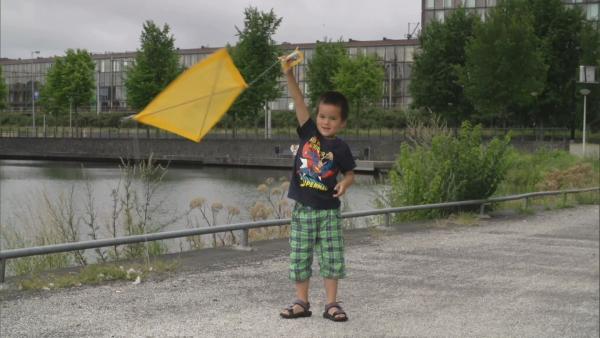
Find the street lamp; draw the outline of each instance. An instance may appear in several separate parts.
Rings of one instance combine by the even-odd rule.
[[[587,95],[589,95],[591,91],[588,89],[584,88],[580,90],[580,93],[584,96],[583,111],[583,126],[582,145],[582,149],[583,157],[585,157],[586,151],[586,105],[587,107],[586,101]]]
[[[35,123],[35,93],[34,84],[35,80],[34,75],[34,54],[40,54],[40,51],[32,51],[31,54],[31,80],[32,110],[32,116],[33,122],[32,124],[34,133],[36,128]]]
[[[596,67],[592,66],[586,66],[584,65],[579,67],[579,83],[586,84],[586,85],[597,84],[596,77]],[[579,92],[584,96],[583,111],[583,127],[582,144],[582,148],[583,158],[586,154],[586,116],[587,96],[591,91],[586,88],[582,88]]]

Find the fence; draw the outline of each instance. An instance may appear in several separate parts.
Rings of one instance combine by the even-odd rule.
[[[105,247],[127,244],[139,243],[176,238],[217,233],[238,230],[243,230],[240,242],[241,247],[248,247],[248,233],[250,229],[273,226],[289,225],[292,219],[277,219],[264,221],[240,223],[206,228],[190,229],[106,239],[70,243],[0,251],[0,283],[4,283],[6,260],[11,259],[39,255]],[[553,195],[562,195],[565,199],[567,194],[600,191],[600,187],[589,188],[538,192],[476,200],[461,201],[412,206],[389,208],[343,213],[341,218],[351,218],[380,215],[385,215],[385,227],[390,226],[391,214],[413,211],[475,205],[480,205],[480,214],[484,214],[486,205],[513,200],[525,200],[525,207],[529,206],[529,199],[537,197]]]
[[[29,127],[0,127],[0,138],[19,138],[24,137],[45,138],[128,139],[182,139],[179,136],[156,128],[144,126],[136,127],[89,127],[39,126],[35,128]],[[557,141],[566,142],[571,136],[569,128],[513,128],[507,129],[485,128],[481,131],[484,137],[504,136],[510,131],[514,140]],[[382,128],[346,129],[339,135],[347,139],[359,138],[363,139],[380,138],[405,139],[409,136],[413,136],[418,132],[409,128]],[[244,139],[264,139],[266,134],[264,128],[240,128],[236,129],[215,129],[208,134],[206,138],[225,139],[239,138]],[[279,139],[288,138],[297,138],[296,127],[271,128],[269,138]],[[600,133],[588,133],[588,142],[600,143]],[[575,138],[581,138],[581,131],[577,131]]]

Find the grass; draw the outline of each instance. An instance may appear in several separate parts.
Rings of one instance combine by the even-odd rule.
[[[127,281],[140,282],[147,279],[152,275],[171,272],[177,269],[179,263],[175,262],[167,262],[156,260],[151,265],[139,264],[120,265],[112,264],[95,264],[86,266],[75,272],[60,273],[36,274],[30,277],[20,279],[17,283],[19,290],[48,290],[75,287],[86,285],[95,285],[112,281]]]

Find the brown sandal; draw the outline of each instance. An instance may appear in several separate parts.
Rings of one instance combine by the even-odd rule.
[[[280,316],[285,319],[292,319],[305,317],[309,317],[313,314],[312,313],[309,309],[310,309],[310,304],[299,299],[297,299],[291,305],[286,308],[287,314],[285,313],[280,313]],[[298,305],[302,307],[303,311],[294,313],[294,305]]]
[[[331,303],[326,305],[325,308],[325,312],[323,313],[323,317],[330,320],[337,322],[343,322],[348,320],[348,316],[339,304],[338,302],[333,302]],[[334,314],[329,314],[329,310],[333,308],[334,308],[338,309],[332,313]],[[337,317],[340,316],[343,315],[343,317]]]

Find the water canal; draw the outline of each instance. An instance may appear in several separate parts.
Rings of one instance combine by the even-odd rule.
[[[90,239],[88,234],[90,230],[85,222],[87,215],[86,207],[91,204],[96,215],[99,238],[110,237],[108,224],[110,224],[113,200],[112,191],[119,189],[122,197],[123,193],[123,174],[117,163],[89,163],[3,160],[0,163],[0,226],[6,230],[15,230],[27,237],[34,236],[44,226],[48,226],[52,221],[51,211],[62,212],[67,218],[71,204],[74,223],[79,227],[80,240]],[[264,191],[257,188],[269,178],[273,178],[273,187],[277,186],[291,175],[288,169],[278,170],[213,167],[184,167],[170,166],[153,196],[153,204],[156,208],[151,222],[167,224],[162,230],[171,230],[189,227],[189,218],[176,218],[188,211],[191,201],[200,197],[204,199],[209,211],[211,205],[221,203],[223,210],[216,219],[217,224],[233,223],[251,221],[251,207],[258,201],[262,201],[269,205]],[[343,211],[354,211],[374,208],[376,198],[383,188],[383,184],[371,175],[358,175],[355,184],[347,195],[342,198]],[[240,213],[229,220],[225,211],[229,207],[235,207]],[[356,220],[363,225],[369,220]],[[203,226],[202,218],[196,225]]]

